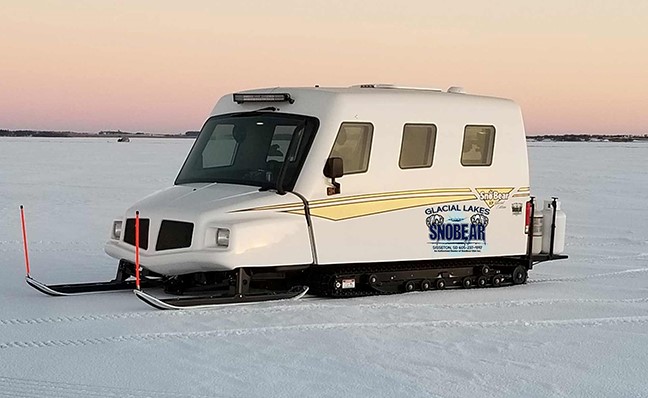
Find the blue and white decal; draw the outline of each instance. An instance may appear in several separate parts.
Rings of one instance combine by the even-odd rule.
[[[486,244],[487,227],[489,222],[490,209],[486,207],[467,205],[448,204],[450,205],[436,206],[430,207],[425,210],[429,239],[434,251],[446,253],[450,252],[463,253],[467,253],[482,252]]]

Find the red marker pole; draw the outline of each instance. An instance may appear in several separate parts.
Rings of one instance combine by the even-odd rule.
[[[22,230],[23,244],[25,260],[26,270],[26,276],[30,278],[30,266],[28,252],[28,248],[26,232],[26,226],[24,213],[24,209],[23,205],[20,205],[21,220]]]
[[[137,290],[140,290],[140,273],[139,268],[140,270],[139,259],[139,250],[140,244],[139,240],[140,234],[139,211],[136,211],[135,224],[135,266],[136,286]]]

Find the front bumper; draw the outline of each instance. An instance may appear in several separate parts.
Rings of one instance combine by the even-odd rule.
[[[153,272],[164,275],[177,275],[198,272],[223,271],[230,271],[236,267],[232,264],[226,264],[224,253],[214,249],[196,250],[181,249],[175,250],[169,250],[162,252],[155,252],[140,249],[140,266]],[[111,257],[121,260],[122,259],[135,263],[135,247],[126,243],[115,240],[111,240],[106,243],[104,250]]]

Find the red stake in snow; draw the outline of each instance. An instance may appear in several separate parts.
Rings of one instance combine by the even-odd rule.
[[[140,290],[140,278],[139,253],[140,241],[139,243],[140,234],[139,211],[136,211],[135,224],[135,266],[136,286],[137,290]]]
[[[27,277],[30,277],[30,266],[28,252],[28,248],[26,232],[26,226],[25,222],[24,209],[23,205],[20,205],[21,218],[22,230],[23,243],[25,260],[26,270]]]

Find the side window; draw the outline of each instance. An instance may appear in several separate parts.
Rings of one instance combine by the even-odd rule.
[[[461,162],[462,166],[490,166],[492,162],[494,146],[495,130],[495,126],[483,126],[469,125],[465,127],[462,151]]]
[[[403,131],[401,149],[399,161],[399,167],[403,169],[418,168],[426,168],[432,166],[435,146],[437,129],[435,125],[413,124],[405,124]]]
[[[234,125],[229,124],[217,124],[214,129],[202,153],[202,168],[207,168],[229,166],[233,164],[238,145],[233,135]]]
[[[373,125],[369,123],[362,123],[344,122],[341,126],[329,157],[339,157],[343,159],[344,170],[344,174],[353,174],[366,172],[368,168],[373,132]]]

